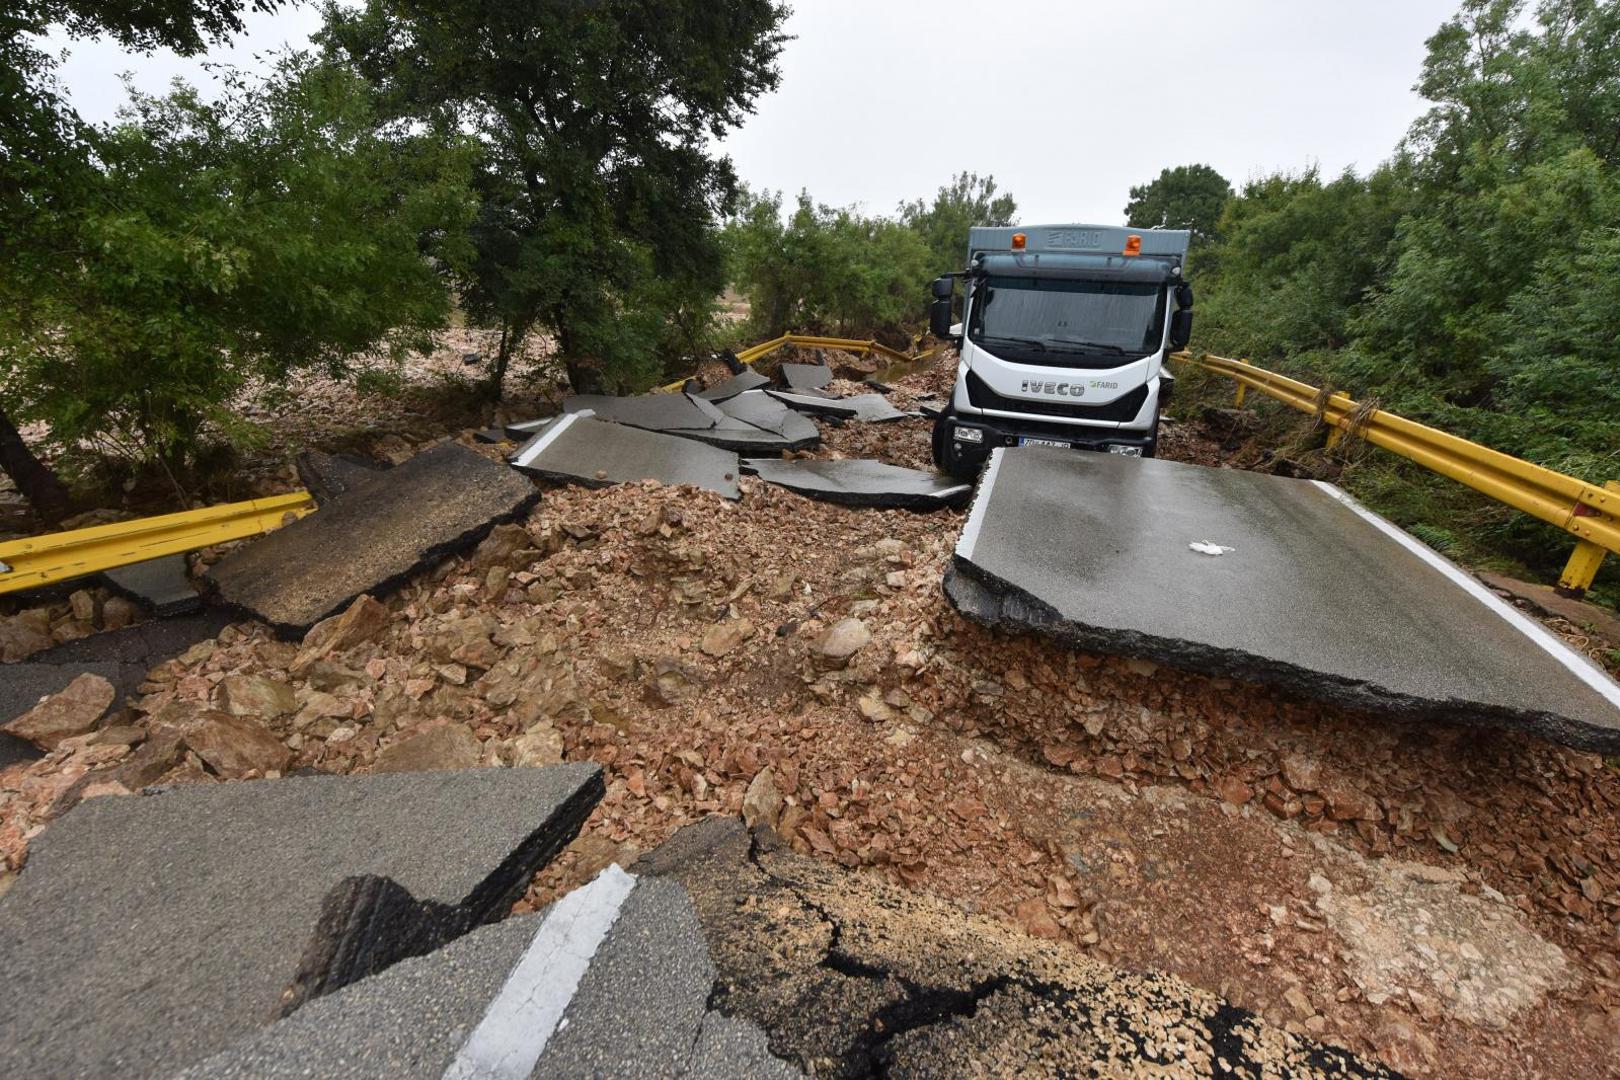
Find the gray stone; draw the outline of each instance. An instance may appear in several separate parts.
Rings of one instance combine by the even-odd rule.
[[[1328,485],[1250,472],[1027,446],[994,451],[946,578],[946,593],[963,613],[993,626],[1036,631],[1085,649],[1137,657],[1202,673],[1270,684],[1348,707],[1406,717],[1522,729],[1574,746],[1609,753],[1620,751],[1620,688],[1598,669],[1444,559]]]
[[[813,460],[745,459],[742,467],[763,479],[812,498],[853,506],[932,510],[964,504],[972,495],[972,485],[933,473],[863,459]]]
[[[493,769],[391,776],[304,778],[180,787],[147,797],[87,800],[46,829],[33,843],[28,864],[0,906],[0,951],[7,968],[0,992],[7,1037],[0,1041],[0,1075],[167,1075],[216,1053],[305,1003],[377,973],[407,957],[429,951],[506,912],[540,866],[571,840],[603,791],[596,766],[568,765],[545,769]],[[356,1057],[369,1075],[390,1074],[381,1059]]]
[[[538,500],[539,492],[522,477],[460,444],[445,442],[357,486],[310,515],[258,539],[229,555],[207,574],[224,602],[256,615],[285,635],[301,635],[317,622],[344,609],[360,594],[384,595],[419,570],[476,543],[496,524],[521,517]]]
[[[202,608],[202,600],[190,579],[186,557],[182,553],[106,571],[103,576],[113,590],[140,602],[160,617],[190,613]]]
[[[740,469],[736,454],[690,440],[601,421],[589,415],[574,413],[546,429],[512,455],[511,462],[518,469],[548,479],[596,487],[651,479],[667,484],[690,484],[735,499],[740,497],[737,479]]]

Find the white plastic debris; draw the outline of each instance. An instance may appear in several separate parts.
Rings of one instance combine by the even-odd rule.
[[[1207,540],[1190,542],[1189,547],[1193,551],[1212,556],[1220,556],[1235,550],[1233,547],[1220,545]]]

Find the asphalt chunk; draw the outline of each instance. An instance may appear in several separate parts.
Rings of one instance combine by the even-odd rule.
[[[285,635],[300,635],[320,620],[339,612],[361,594],[384,595],[417,571],[476,543],[496,524],[520,518],[540,497],[536,488],[519,475],[459,444],[447,442],[362,482],[316,512],[255,541],[216,564],[206,576],[225,603],[259,617]]]
[[[751,390],[770,385],[771,379],[750,368],[736,374],[716,385],[700,392],[697,396],[711,402],[718,403],[727,401]]]
[[[737,454],[691,440],[598,420],[587,414],[573,413],[552,424],[518,450],[509,460],[516,469],[550,480],[596,487],[649,479],[672,485],[687,484],[713,491],[731,499],[741,498],[737,480],[740,470]]]
[[[822,364],[781,363],[780,368],[781,379],[788,388],[795,390],[819,390],[829,385],[833,377],[832,367]]]
[[[927,511],[962,505],[972,496],[973,485],[932,473],[864,459],[813,460],[745,459],[742,466],[762,479],[810,497],[850,506],[893,508]]]
[[[563,400],[564,413],[575,414],[588,411],[598,419],[627,425],[645,430],[660,431],[670,429],[695,430],[713,426],[714,416],[711,405],[708,410],[683,393],[660,394],[620,397],[604,395],[576,395]]]
[[[1196,672],[1275,686],[1347,707],[1400,717],[1519,729],[1576,747],[1610,753],[1620,750],[1620,687],[1592,664],[1422,544],[1323,483],[1164,461],[1028,447],[995,450],[945,580],[946,593],[960,611],[987,625],[1038,632],[1090,651],[1139,657]]]
[[[310,988],[343,986],[407,955],[412,946],[429,948],[505,913],[536,870],[569,842],[602,793],[601,773],[595,765],[566,765],[543,769],[493,769],[362,777],[316,777],[175,788],[144,797],[89,800],[52,825],[36,840],[28,863],[0,906],[0,955],[7,956],[7,978],[0,981],[0,1007],[8,1034],[0,1043],[0,1075],[166,1075],[205,1058],[275,1019]],[[388,919],[332,919],[331,899],[357,896],[353,878],[382,877],[431,913],[412,918],[398,901],[367,909]],[[312,980],[312,964],[322,956],[356,965]],[[71,913],[74,933],[62,934],[63,913]],[[434,934],[420,933],[434,919]]]
[[[117,592],[142,604],[160,618],[191,613],[201,609],[203,600],[189,577],[187,559],[183,553],[107,570],[103,575],[110,587]]]
[[[701,924],[684,888],[669,880],[640,881],[612,866],[597,879],[535,915],[517,917],[474,931],[431,954],[404,961],[382,974],[311,1003],[286,1020],[252,1034],[182,1075],[188,1077],[462,1077],[491,1075],[491,1061],[501,1061],[500,1075],[544,1077],[605,1076],[798,1076],[771,1054],[764,1033],[744,1020],[730,1020],[709,1010],[715,976]]]
[[[304,451],[295,457],[295,467],[301,481],[319,505],[325,505],[360,484],[367,482],[381,472],[386,470],[386,466],[352,455],[327,453],[323,451]]]
[[[787,444],[788,449],[805,449],[820,442],[820,430],[814,422],[762,391],[754,390],[742,394],[721,404],[720,409],[727,416],[747,423],[781,437]]]

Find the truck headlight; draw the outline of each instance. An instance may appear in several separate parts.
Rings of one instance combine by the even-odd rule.
[[[1143,452],[1142,447],[1114,444],[1110,444],[1108,447],[1108,453],[1126,456],[1142,457]]]
[[[955,441],[978,444],[983,443],[984,433],[981,429],[965,427],[956,427],[953,433]]]

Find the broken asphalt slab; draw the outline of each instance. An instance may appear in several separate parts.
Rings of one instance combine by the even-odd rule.
[[[1442,720],[1523,730],[1569,745],[1609,753],[1620,751],[1620,687],[1588,661],[1433,551],[1329,485],[1244,471],[1026,446],[994,451],[945,579],[946,594],[963,613],[991,626],[1042,633],[1086,650],[1139,657],[1187,670],[1270,685],[1344,706],[1419,720]]]
[[[833,377],[833,371],[829,366],[818,364],[786,363],[780,364],[780,373],[783,384],[792,390],[820,390],[829,385]]]
[[[806,449],[819,443],[821,435],[820,430],[813,421],[761,391],[755,390],[744,393],[721,404],[720,409],[725,415],[779,436],[784,444],[783,449],[792,450]]]
[[[609,421],[649,431],[684,430],[699,430],[714,426],[714,414],[682,393],[659,393],[630,397],[620,397],[604,395],[576,395],[563,400],[564,414],[589,412],[601,421]]]
[[[892,508],[927,511],[962,505],[972,496],[973,486],[941,475],[866,459],[813,460],[745,459],[743,467],[766,481],[814,498],[850,506]]]
[[[696,396],[716,404],[727,401],[751,390],[770,385],[771,380],[755,370],[748,368],[709,388],[700,392]]]
[[[768,831],[751,838],[736,819],[714,818],[683,830],[629,868],[645,880],[669,876],[685,885],[703,928],[717,974],[710,1009],[765,1031],[773,1054],[821,1077],[940,1077],[1089,1075],[1386,1076],[1382,1069],[1339,1050],[1301,1039],[1172,976],[1115,970],[1062,943],[1039,940],[992,919],[965,913],[959,906],[889,884],[882,879],[781,850]]]
[[[918,417],[921,413],[904,411],[896,408],[881,394],[864,394],[841,398],[825,398],[802,394],[787,393],[775,390],[766,392],[776,399],[801,412],[869,422],[885,422]]]
[[[592,882],[568,894],[545,911],[480,929],[440,949],[307,1005],[288,1019],[255,1033],[184,1074],[187,1078],[366,1077],[389,1076],[430,1078],[624,1076],[797,1076],[769,1054],[764,1034],[751,1025],[707,1010],[715,976],[701,926],[683,888],[669,880],[641,881],[612,865]]]
[[[162,618],[191,613],[201,609],[203,600],[190,578],[187,559],[183,553],[106,570],[102,575],[113,590],[140,603],[155,615]]]
[[[604,791],[595,765],[565,765],[541,769],[489,769],[360,777],[314,777],[175,787],[153,795],[88,799],[35,839],[28,864],[0,903],[0,953],[7,961],[0,999],[6,1034],[0,1041],[0,1076],[166,1075],[214,1054],[324,990],[334,991],[406,957],[425,953],[506,912],[540,866],[571,840]]]
[[[446,442],[356,485],[324,507],[231,553],[206,575],[226,604],[257,616],[283,634],[299,636],[317,622],[340,611],[361,594],[384,595],[415,572],[478,542],[494,525],[519,518],[539,499],[539,492],[524,477],[460,444]]]
[[[737,480],[741,468],[736,454],[697,442],[619,424],[602,422],[587,414],[572,413],[550,425],[512,455],[510,461],[516,469],[551,480],[593,487],[651,479],[669,485],[687,484],[714,491],[730,499],[741,498]]]
[[[386,470],[386,466],[352,455],[327,453],[323,451],[305,451],[295,457],[295,467],[300,480],[319,505],[323,506],[344,494],[352,488],[373,479],[376,475]]]

